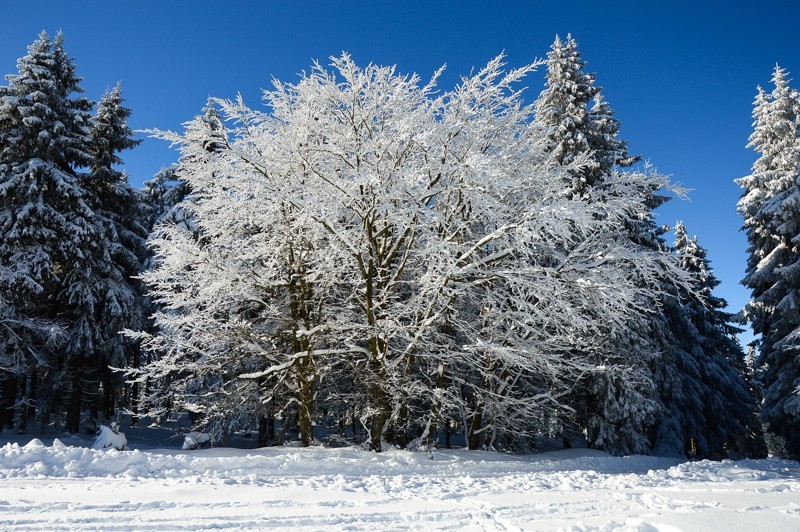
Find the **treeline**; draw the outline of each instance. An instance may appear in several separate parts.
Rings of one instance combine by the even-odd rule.
[[[139,191],[130,189],[118,153],[135,145],[119,87],[106,94],[93,115],[59,35],[53,42],[43,33],[0,92],[0,299],[0,361],[3,428],[26,430],[30,421],[62,423],[73,433],[122,408],[157,419],[174,412],[188,412],[194,428],[222,437],[258,425],[261,445],[295,437],[307,446],[317,438],[363,442],[379,452],[388,443],[410,448],[449,443],[453,435],[469,447],[530,451],[544,439],[624,453],[682,453],[697,457],[764,456],[767,451],[758,410],[761,386],[774,396],[764,335],[758,367],[747,364],[724,302],[712,294],[716,284],[705,251],[679,222],[670,246],[652,216],[672,186],[629,154],[612,111],[570,37],[555,41],[546,61],[508,70],[500,56],[450,91],[436,88],[438,73],[428,82],[379,66],[358,67],[346,54],[333,59],[330,68],[317,64],[295,84],[279,83],[265,94],[266,111],[253,110],[240,101],[214,100],[181,133],[152,132],[180,146],[180,162]],[[547,69],[546,87],[532,104],[521,97],[523,79],[539,66]],[[793,443],[790,421],[772,417],[769,430]]]

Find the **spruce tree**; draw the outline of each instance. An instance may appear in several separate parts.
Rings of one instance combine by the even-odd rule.
[[[97,231],[75,169],[89,164],[87,125],[91,103],[83,96],[73,61],[65,53],[61,33],[53,41],[43,32],[18,62],[18,74],[7,76],[8,86],[0,87],[0,254],[0,264],[10,272],[2,279],[2,294],[18,314],[65,322],[65,340],[63,345],[30,362],[26,383],[38,382],[46,391],[43,398],[50,401],[65,393],[74,396],[74,384],[79,358],[93,340],[93,331],[73,317],[93,312],[95,300],[87,283],[91,250],[96,247]],[[24,430],[27,419],[20,419],[20,429]],[[31,398],[35,390],[27,389],[24,393]]]
[[[631,156],[628,151],[627,142],[619,138],[620,123],[614,116],[614,111],[603,97],[599,89],[598,89],[588,116],[589,123],[588,134],[589,146],[593,153],[593,160],[595,164],[593,171],[595,180],[600,176],[609,174],[615,166],[623,168],[631,166],[640,160],[640,156]]]
[[[586,156],[591,149],[588,129],[590,125],[588,106],[600,89],[594,85],[595,79],[594,75],[584,70],[586,64],[577,48],[577,42],[568,34],[565,42],[557,35],[548,56],[545,88],[535,102],[536,120],[548,131],[549,143],[548,149],[557,163],[562,165],[572,163]],[[584,161],[588,167],[574,172],[570,187],[574,193],[579,194],[592,184],[593,170],[593,162]]]
[[[573,180],[570,185],[572,193],[581,195],[590,187],[597,184],[615,167],[628,167],[640,159],[629,155],[626,141],[619,139],[618,134],[620,125],[611,108],[601,94],[602,88],[595,84],[595,74],[587,72],[575,39],[570,34],[564,42],[557,35],[548,55],[545,89],[541,92],[535,103],[536,120],[548,132],[549,150],[558,164],[569,164],[580,160],[584,166],[578,171],[572,172]]]
[[[548,55],[546,86],[535,103],[536,123],[546,131],[549,140],[547,149],[556,164],[580,164],[579,168],[570,172],[571,180],[566,187],[566,194],[576,201],[609,203],[631,191],[638,184],[628,182],[622,170],[634,164],[640,158],[629,154],[626,141],[619,138],[620,124],[610,106],[602,97],[601,88],[595,84],[595,75],[587,72],[575,39],[569,34],[564,42],[557,36]],[[598,358],[596,371],[586,373],[575,388],[571,402],[576,412],[564,419],[565,431],[564,445],[568,445],[582,433],[587,435],[589,445],[615,453],[643,453],[649,450],[650,442],[646,435],[658,405],[650,371],[653,359],[652,346],[647,339],[650,314],[642,313],[637,323],[631,323],[624,334],[610,327],[606,337],[598,340],[604,344],[604,357]],[[620,238],[632,249],[644,252],[663,251],[665,247],[652,215],[627,219]],[[641,192],[647,197],[648,208],[653,209],[663,202],[662,197],[649,189]],[[665,270],[665,283],[672,282]]]
[[[94,255],[94,292],[101,309],[96,315],[94,326],[102,340],[92,354],[89,371],[97,377],[89,382],[101,382],[103,391],[103,413],[107,419],[112,414],[121,377],[113,373],[108,367],[122,367],[136,363],[138,348],[119,334],[122,329],[141,329],[146,321],[141,284],[134,278],[142,272],[147,253],[145,242],[148,233],[142,195],[131,188],[126,174],[116,168],[122,163],[119,152],[136,147],[141,142],[133,138],[133,133],[127,123],[131,111],[125,105],[120,84],[105,93],[90,124],[90,171],[81,178],[88,202],[94,213],[94,221],[101,237]],[[97,399],[98,386],[91,386],[87,393]],[[96,414],[97,401],[91,403],[93,419]]]
[[[689,238],[684,225],[679,221],[675,229],[675,243],[673,247],[682,267],[689,273],[692,284],[692,291],[681,290],[676,297],[667,301],[664,315],[669,326],[665,337],[671,341],[664,344],[664,361],[657,369],[664,412],[658,427],[656,446],[663,451],[681,451],[699,457],[723,458],[729,453],[759,458],[766,454],[760,421],[756,413],[756,395],[744,379],[745,357],[735,335],[741,331],[731,324],[732,315],[723,310],[727,305],[725,300],[714,295],[713,290],[719,283],[709,265],[706,250],[699,245],[696,238]]]
[[[788,452],[795,457],[800,457],[800,359],[798,353],[800,330],[800,314],[798,308],[800,289],[800,191],[797,184],[800,177],[800,120],[800,94],[790,87],[786,71],[776,65],[772,79],[774,89],[770,94],[759,88],[753,109],[754,129],[748,145],[760,155],[753,165],[751,174],[736,181],[745,189],[737,207],[743,218],[749,246],[747,269],[743,284],[751,290],[751,300],[747,308],[747,315],[756,334],[760,335],[758,364],[761,370],[764,393],[762,414],[770,432],[785,439]]]

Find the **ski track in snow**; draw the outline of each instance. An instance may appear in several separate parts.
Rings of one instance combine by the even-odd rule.
[[[447,529],[470,530],[616,530],[639,531],[672,530],[800,530],[800,463],[776,459],[711,462],[682,462],[676,459],[641,456],[618,458],[585,449],[525,456],[457,450],[437,451],[432,460],[427,454],[393,450],[378,454],[356,448],[271,448],[248,450],[220,448],[189,452],[169,450],[102,451],[67,446],[56,439],[52,447],[35,440],[24,446],[11,442],[0,449],[0,530],[95,530],[318,529],[369,530]]]

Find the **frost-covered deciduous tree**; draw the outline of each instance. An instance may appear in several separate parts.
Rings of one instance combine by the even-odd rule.
[[[264,408],[294,413],[302,442],[311,443],[313,421],[325,410],[348,411],[368,431],[370,448],[380,451],[384,438],[404,444],[416,433],[422,442],[432,439],[438,426],[458,420],[471,447],[513,445],[543,429],[534,424],[546,410],[566,408],[571,386],[602,358],[600,339],[623,333],[633,315],[651,306],[657,281],[673,266],[668,256],[633,244],[625,231],[626,224],[647,214],[647,194],[666,183],[659,175],[613,172],[607,177],[617,194],[572,199],[563,194],[565,179],[587,162],[585,156],[561,165],[547,149],[550,140],[515,87],[536,65],[505,71],[500,57],[450,91],[435,93],[436,76],[427,85],[384,66],[359,67],[346,55],[332,59],[332,71],[317,64],[295,84],[279,83],[264,95],[269,112],[251,110],[240,101],[217,101],[222,119],[233,124],[228,130],[202,116],[191,122],[183,135],[159,134],[182,147],[177,175],[192,192],[180,205],[191,213],[197,232],[170,222],[161,225],[154,241],[156,267],[144,276],[162,310],[156,315],[157,333],[144,337],[144,346],[161,357],[135,375],[169,385],[173,404],[197,412],[205,425]],[[164,400],[157,394],[149,401],[154,407]]]
[[[800,150],[800,119],[800,94],[789,86],[786,71],[777,65],[772,78],[774,89],[770,94],[759,88],[753,111],[754,131],[747,144],[759,154],[751,174],[736,181],[744,190],[738,205],[739,212],[744,218],[744,226],[748,239],[748,264],[743,284],[752,290],[752,296],[746,312],[755,333],[759,335],[759,364],[763,369],[764,399],[762,405],[762,414],[771,432],[785,439],[790,454],[800,457],[800,360],[798,342],[800,327],[798,300],[800,292],[800,212],[799,208]]]

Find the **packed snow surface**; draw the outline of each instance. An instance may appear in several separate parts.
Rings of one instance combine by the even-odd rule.
[[[676,459],[639,456],[620,458],[585,449],[524,456],[460,450],[439,450],[432,454],[393,450],[378,454],[358,448],[278,447],[251,450],[216,448],[188,452],[168,449],[105,451],[67,445],[56,439],[49,446],[36,439],[24,445],[8,442],[0,451],[0,530],[132,530],[193,530],[231,528],[318,530],[325,528],[356,530],[452,529],[463,530],[747,530],[800,530],[800,463],[775,459],[713,462],[682,462]]]

